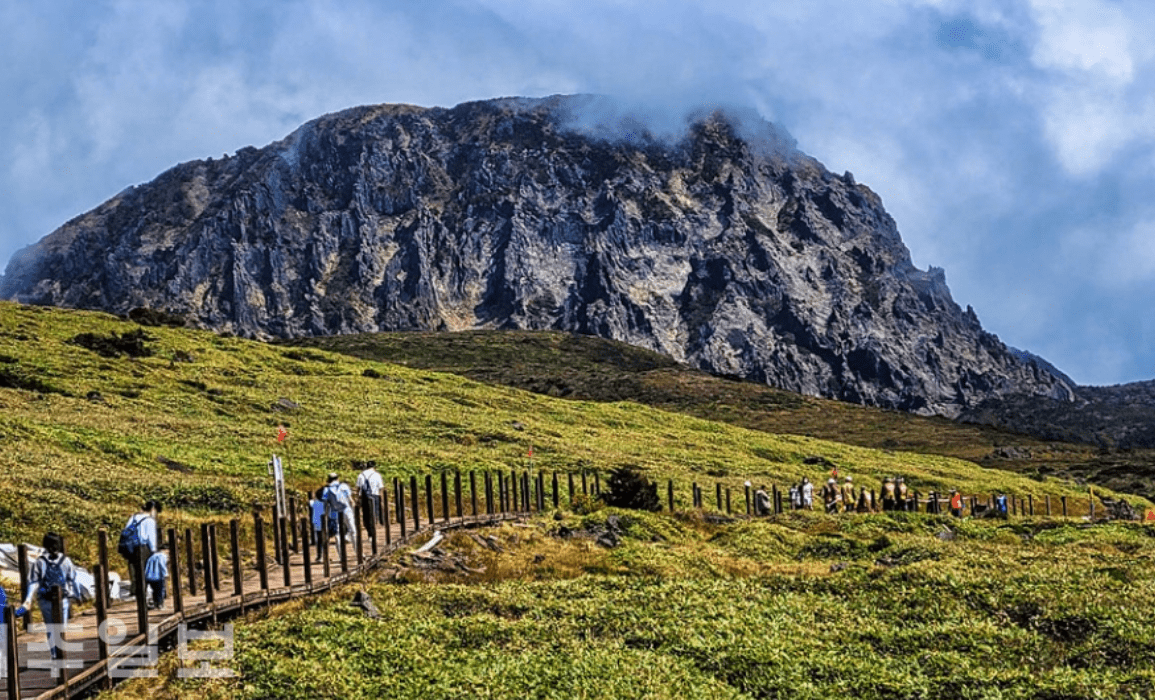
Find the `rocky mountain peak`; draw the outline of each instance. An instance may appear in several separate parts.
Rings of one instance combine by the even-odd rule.
[[[180,164],[144,186],[131,188],[15,255],[0,285],[0,296],[25,302],[125,312],[139,306],[183,314],[200,326],[262,339],[391,330],[555,329],[602,336],[659,351],[697,367],[810,394],[911,411],[952,415],[989,397],[1021,393],[1071,399],[1071,388],[1042,365],[1020,359],[952,300],[942,269],[917,270],[879,196],[848,174],[833,175],[771,125],[721,112],[703,114],[679,137],[660,137],[627,120],[608,130],[583,118],[587,98],[557,97],[541,100],[507,99],[462,104],[450,109],[387,105],[354,108],[312,120],[281,141],[226,157]]]

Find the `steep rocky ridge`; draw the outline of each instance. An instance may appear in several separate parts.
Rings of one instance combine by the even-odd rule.
[[[801,393],[948,417],[990,398],[1023,393],[1070,401],[1073,387],[1040,364],[1019,358],[952,300],[942,270],[919,271],[875,192],[799,153],[769,124],[740,123],[720,113],[702,116],[678,142],[658,141],[641,132],[611,141],[568,128],[565,115],[580,102],[560,97],[543,100],[495,100],[434,109],[392,105],[356,108],[313,120],[280,142],[225,158],[184,163],[80,216],[14,257],[0,285],[0,297],[34,303],[124,312],[141,306],[182,313],[201,326],[261,338],[398,330],[457,330],[473,328],[563,329],[625,341],[718,374],[737,375]]]

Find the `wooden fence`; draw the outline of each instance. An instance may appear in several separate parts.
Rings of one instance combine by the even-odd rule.
[[[95,605],[71,616],[60,659],[51,660],[42,625],[31,626],[31,611],[21,621],[14,617],[15,598],[3,612],[0,700],[19,698],[71,698],[109,687],[119,679],[155,674],[158,652],[176,647],[184,673],[228,674],[228,668],[212,668],[209,661],[231,658],[231,638],[218,632],[198,631],[250,610],[328,590],[363,576],[399,549],[432,530],[490,524],[574,502],[578,495],[597,497],[602,489],[598,472],[567,473],[564,494],[556,471],[547,478],[544,472],[483,472],[425,475],[423,514],[418,477],[396,478],[379,493],[380,511],[374,513],[369,499],[361,499],[354,511],[354,533],[322,531],[320,546],[314,544],[311,518],[302,514],[308,505],[290,496],[284,515],[273,509],[267,524],[260,509],[252,514],[252,548],[244,549],[240,520],[228,521],[227,544],[220,543],[216,523],[202,523],[198,532],[168,528],[165,539],[171,584],[171,612],[148,609],[148,596],[137,589],[134,604],[109,601],[108,532],[98,532]],[[715,482],[713,507],[722,514],[753,516],[755,492],[745,483],[738,502],[730,486]],[[677,500],[672,479],[666,483],[666,509],[708,509],[706,491],[693,481],[688,502]],[[949,512],[941,495],[911,492],[910,510]],[[1009,515],[1035,515],[1036,499],[1032,495],[1007,497]],[[785,490],[773,484],[767,493],[771,514],[789,510]],[[1074,515],[1065,496],[1056,505],[1048,495],[1039,503],[1047,515]],[[219,640],[225,648],[215,652],[189,651],[189,638]],[[18,547],[22,592],[27,590],[29,566],[25,545]],[[993,507],[995,495],[969,496],[963,500],[972,513],[980,503]],[[143,581],[143,561],[138,560],[132,581]],[[200,664],[190,669],[183,666],[188,659]]]

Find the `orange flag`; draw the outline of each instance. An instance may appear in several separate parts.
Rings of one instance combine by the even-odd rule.
[[[288,433],[283,425],[279,425],[278,427],[276,439],[278,443],[283,442],[288,437]]]

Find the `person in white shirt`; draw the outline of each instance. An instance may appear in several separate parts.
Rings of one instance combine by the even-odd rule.
[[[340,480],[338,474],[333,472],[328,475],[328,482],[325,490],[324,499],[330,510],[330,514],[335,514],[340,522],[343,523],[343,528],[347,542],[353,542],[355,527],[352,498],[352,491],[348,484]]]
[[[357,477],[356,485],[362,510],[362,523],[367,533],[371,532],[377,522],[383,522],[383,516],[381,508],[381,492],[384,487],[384,480],[377,470],[374,461],[369,461],[364,464],[365,468]]]

